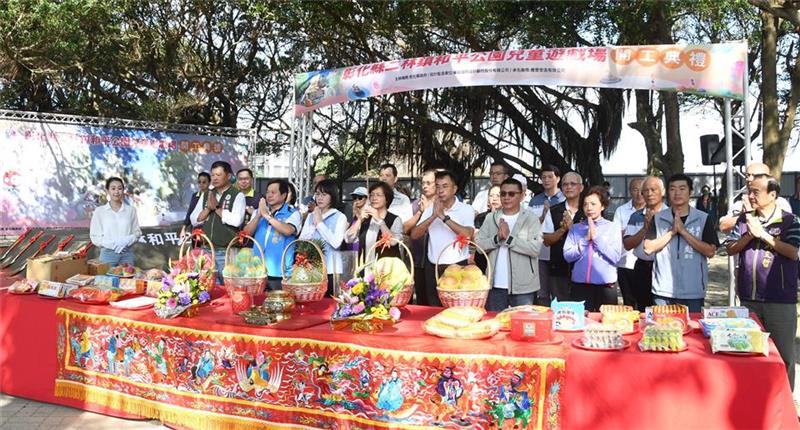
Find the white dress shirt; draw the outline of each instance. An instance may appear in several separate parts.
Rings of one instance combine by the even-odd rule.
[[[392,213],[400,218],[403,223],[413,216],[413,211],[411,202],[409,198],[404,194],[394,189],[393,195],[394,193],[393,199],[388,211]]]
[[[114,249],[117,241],[125,238],[128,246],[134,243],[142,234],[138,221],[135,208],[123,202],[119,210],[115,211],[111,208],[110,203],[108,203],[95,209],[92,216],[90,227],[90,239],[93,244],[99,248]]]
[[[246,200],[243,193],[237,193],[230,211],[223,209],[221,219],[223,223],[237,228],[241,226],[244,220],[246,213]],[[198,220],[200,213],[205,208],[205,204],[203,204],[205,198],[204,193],[202,193],[194,210],[190,216],[190,221],[194,227],[204,222]],[[217,202],[221,200],[222,193],[216,193]]]

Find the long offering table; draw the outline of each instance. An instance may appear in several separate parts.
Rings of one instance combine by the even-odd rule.
[[[581,334],[559,333],[566,339],[559,345],[537,345],[513,341],[503,332],[489,340],[450,340],[424,335],[420,324],[440,309],[409,306],[398,324],[377,335],[332,330],[330,325],[312,315],[328,315],[332,305],[329,301],[314,305],[307,316],[282,329],[245,326],[229,313],[227,298],[218,298],[193,318],[157,319],[151,310],[131,311],[0,292],[0,391],[7,394],[119,416],[161,419],[167,425],[191,428],[333,428],[567,428],[799,428],[783,364],[773,344],[769,357],[714,355],[699,331],[685,336],[690,350],[680,353],[642,353],[633,346],[621,352],[597,352],[575,349],[569,344]],[[635,345],[641,335],[625,336]]]

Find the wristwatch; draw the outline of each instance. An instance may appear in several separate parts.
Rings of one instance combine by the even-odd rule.
[[[446,224],[451,218],[449,215],[445,215],[443,219],[442,217],[442,222]]]

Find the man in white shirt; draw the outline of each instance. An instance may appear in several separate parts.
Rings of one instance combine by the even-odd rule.
[[[403,223],[413,216],[412,206],[409,197],[396,189],[396,184],[398,179],[396,166],[390,163],[386,163],[381,166],[379,170],[379,180],[386,183],[392,188],[394,195],[392,202],[388,210],[400,218]]]
[[[479,214],[487,211],[488,207],[488,195],[489,189],[493,186],[498,186],[509,177],[509,169],[505,164],[499,161],[495,161],[490,166],[489,176],[490,182],[488,187],[476,194],[475,198],[473,199],[472,206],[476,213]]]
[[[550,165],[542,166],[540,177],[544,191],[532,197],[528,205],[532,211],[536,214],[542,225],[550,207],[565,201],[565,197],[559,188],[560,172],[557,167]],[[538,292],[537,303],[541,305],[549,306],[552,298],[555,296],[550,287],[549,265],[550,257],[550,247],[543,245],[539,255],[539,274],[540,288]]]
[[[469,248],[454,246],[457,236],[472,238],[474,231],[474,210],[468,205],[456,200],[457,182],[455,177],[450,171],[441,171],[436,173],[436,187],[437,199],[425,209],[418,224],[411,230],[411,240],[417,240],[428,234],[427,258],[425,264],[425,286],[426,302],[432,306],[441,306],[436,287],[435,265],[438,259],[439,265],[439,274],[443,273],[447,266],[454,264],[465,265],[469,257]]]
[[[617,263],[618,285],[625,305],[635,306],[635,298],[633,292],[635,282],[634,273],[634,269],[636,258],[632,249],[626,251]],[[629,192],[630,200],[616,209],[613,220],[620,230],[623,237],[625,236],[625,232],[631,215],[645,206],[645,201],[641,191],[643,180],[640,178],[635,178],[629,184]]]
[[[641,192],[646,206],[630,215],[627,227],[623,237],[624,248],[633,252],[635,257],[633,273],[634,279],[633,286],[633,293],[636,307],[640,312],[644,312],[646,307],[654,305],[652,290],[652,274],[654,255],[648,255],[644,253],[643,244],[645,238],[652,225],[655,214],[668,206],[662,201],[665,194],[665,187],[662,179],[654,176],[649,176],[644,181],[641,187]]]
[[[222,270],[225,265],[225,251],[230,241],[237,236],[244,219],[246,202],[245,197],[236,187],[232,187],[229,179],[232,173],[230,164],[224,161],[217,161],[212,164],[211,173],[211,182],[213,189],[201,196],[202,205],[198,204],[192,216],[192,223],[203,222],[203,230],[215,248],[215,261],[218,272],[218,281],[222,283]]]

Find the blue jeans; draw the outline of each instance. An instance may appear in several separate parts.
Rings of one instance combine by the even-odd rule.
[[[666,297],[655,295],[653,295],[654,304],[659,305],[681,304],[687,306],[690,313],[700,313],[704,304],[704,299],[682,299]]]
[[[534,304],[534,300],[536,296],[536,292],[520,294],[509,294],[507,289],[491,288],[487,301],[486,308],[489,311],[499,312],[509,307]]]
[[[103,263],[109,264],[111,267],[126,263],[134,266],[134,255],[130,247],[126,248],[122,253],[118,254],[111,249],[102,247],[100,250],[99,260]]]

